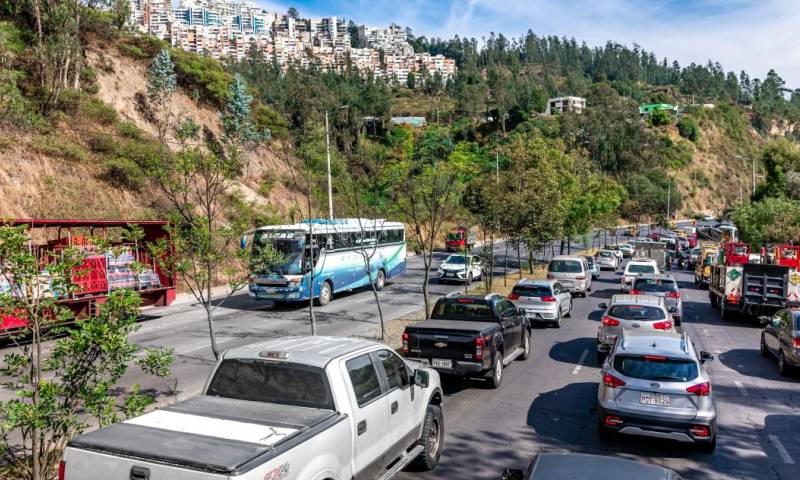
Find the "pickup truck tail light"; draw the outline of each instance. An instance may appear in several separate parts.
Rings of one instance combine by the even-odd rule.
[[[58,470],[58,474],[57,479],[60,480],[65,480],[65,472],[66,466],[65,461],[61,460],[59,464]]]
[[[607,316],[602,317],[602,324],[605,326],[619,326],[620,322],[617,320]]]
[[[609,373],[605,373],[603,379],[604,385],[611,388],[615,388],[620,387],[625,385],[625,382]]]
[[[638,290],[634,289],[630,291],[630,294],[634,295],[638,295],[642,294],[642,292]]]
[[[539,298],[542,302],[553,303],[551,302],[556,302],[556,298],[553,296],[544,296]]]
[[[668,321],[660,321],[662,322],[657,322],[653,323],[653,328],[657,330],[668,330],[672,328],[672,322]]]
[[[670,298],[679,299],[681,296],[679,292],[677,291],[671,291],[666,293],[666,296]]]
[[[507,298],[510,300],[517,300],[520,298],[519,294],[515,293],[511,293]]]
[[[698,396],[699,397],[706,396],[710,395],[711,391],[711,382],[705,382],[701,383],[686,388],[687,392]]]
[[[800,349],[800,338],[793,338],[792,340],[792,344],[793,348]]]
[[[405,331],[402,335],[402,350],[404,354],[408,354],[409,352],[409,341],[408,343],[409,338],[409,334]]]
[[[482,361],[486,352],[486,349],[491,347],[491,335],[487,336],[478,336],[475,340],[475,360]]]

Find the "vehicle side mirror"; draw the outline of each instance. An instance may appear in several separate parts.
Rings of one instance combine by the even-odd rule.
[[[501,480],[523,480],[524,473],[522,469],[505,469],[501,478]]]
[[[600,303],[598,306],[599,308],[606,309],[608,308],[608,304],[604,302],[605,303]]]
[[[770,323],[771,323],[771,317],[767,316],[759,316],[758,319],[761,326],[765,326]]]
[[[413,379],[413,384],[422,388],[427,388],[429,385],[429,374],[427,371],[420,369],[415,369]]]
[[[701,363],[705,363],[710,362],[714,360],[714,355],[710,353],[705,351],[701,351],[700,354],[700,359]]]
[[[771,326],[774,328],[779,328],[780,326],[780,319],[774,318],[771,321]]]

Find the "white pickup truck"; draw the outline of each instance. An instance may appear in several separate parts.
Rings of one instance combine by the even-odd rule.
[[[321,480],[388,479],[413,462],[416,468],[430,470],[437,464],[443,444],[442,392],[437,371],[408,363],[385,345],[363,340],[329,337],[288,337],[228,350],[217,363],[201,396],[71,439],[64,453],[61,480]]]

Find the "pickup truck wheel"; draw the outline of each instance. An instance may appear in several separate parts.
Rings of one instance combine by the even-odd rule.
[[[531,351],[530,338],[530,332],[526,327],[524,330],[522,347],[524,351],[520,357],[522,361],[529,360]]]
[[[444,434],[444,423],[442,410],[439,406],[433,405],[428,405],[426,415],[424,420],[422,434],[416,445],[422,445],[424,449],[412,462],[410,466],[415,470],[429,471],[436,467],[440,457]]]
[[[320,292],[316,302],[318,306],[324,306],[330,303],[332,299],[332,293],[331,284],[327,281],[322,283],[320,288]]]
[[[502,382],[503,376],[503,356],[501,351],[497,351],[495,361],[492,369],[486,374],[487,378],[490,388],[495,389],[499,388]]]

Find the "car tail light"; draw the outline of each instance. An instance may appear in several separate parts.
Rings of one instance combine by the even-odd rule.
[[[667,360],[665,356],[655,355],[644,355],[644,359],[650,361],[658,361],[662,362]]]
[[[619,417],[612,415],[606,415],[604,419],[604,423],[608,426],[616,427],[624,423],[624,421]]]
[[[619,326],[620,324],[619,320],[617,320],[607,316],[602,317],[602,324],[605,326]]]
[[[605,373],[603,379],[604,385],[611,388],[615,388],[623,386],[626,384],[624,381],[614,376],[609,373]]]
[[[696,437],[710,437],[710,431],[709,427],[702,425],[693,425],[689,427],[689,432]]]
[[[515,293],[511,293],[508,297],[509,300],[517,300],[520,298],[519,294]]]
[[[697,384],[686,388],[686,392],[694,394],[700,397],[710,395],[711,391],[711,382],[705,382],[703,383]]]
[[[402,350],[404,354],[408,354],[409,352],[409,341],[408,343],[409,338],[409,334],[405,331],[402,335]]]
[[[585,280],[586,278],[585,276],[581,275],[580,276],[576,276],[575,279],[580,281],[581,280]]]
[[[66,466],[65,461],[61,460],[59,464],[58,471],[58,480],[65,480],[65,470]]]
[[[630,294],[635,295],[639,295],[643,293],[639,290],[634,289],[630,291]]]
[[[679,292],[675,291],[670,291],[672,292],[667,292],[666,296],[670,298],[673,298],[678,299],[681,297]]]
[[[547,279],[553,279],[556,277],[553,275],[548,273],[547,275]]]
[[[490,346],[491,336],[478,336],[475,340],[475,360],[482,361],[485,353],[485,349]]]
[[[795,338],[792,340],[792,344],[793,348],[797,348],[800,349],[800,338]]]
[[[543,302],[548,302],[548,303],[557,301],[555,300],[557,299],[553,296],[544,296],[539,299]]]
[[[475,300],[470,298],[460,298],[455,300],[458,303],[475,303]]]
[[[670,330],[672,327],[672,322],[668,321],[663,321],[661,322],[657,322],[653,323],[653,328],[657,330]]]

